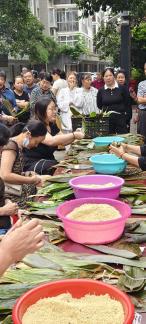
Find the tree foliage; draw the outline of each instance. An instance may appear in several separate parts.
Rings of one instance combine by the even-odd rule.
[[[98,32],[95,36],[94,38],[94,42],[96,49],[96,51],[100,59],[109,60],[113,63],[114,66],[119,66],[120,64],[119,60],[120,56],[120,36],[117,30],[115,25],[111,24],[107,24],[106,26],[102,25]]]
[[[75,42],[74,46],[64,45],[63,44],[60,48],[60,53],[70,56],[72,60],[76,61],[82,53],[83,54],[88,54],[88,50],[84,39],[83,38],[79,33],[77,36],[76,34]]]
[[[146,22],[144,19],[139,25],[135,26],[132,30],[132,50],[131,48],[132,54],[131,56],[132,60],[132,64],[133,66],[137,66],[143,69],[143,64],[146,60]]]
[[[56,54],[57,50],[57,45],[54,40],[50,37],[46,37],[43,33],[44,27],[38,20],[31,12],[28,7],[28,0],[1,0],[0,13],[0,43],[1,53],[10,54],[15,57],[19,54],[22,58],[24,55],[28,55],[31,62],[36,63],[43,63],[47,62],[49,58]]]
[[[107,7],[109,7],[111,8],[113,12],[117,13],[124,10],[130,11],[134,16],[143,17],[145,17],[144,16],[146,12],[146,1],[144,0],[139,0],[141,1],[135,0],[87,0],[89,1],[83,0],[75,0],[75,1],[78,6],[80,10],[83,10],[83,15],[86,17],[88,17],[88,15],[93,15],[95,11],[96,12],[98,12],[101,7],[103,11],[106,11]]]

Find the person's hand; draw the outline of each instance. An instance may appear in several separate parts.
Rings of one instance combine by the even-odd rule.
[[[136,123],[134,124],[138,123],[139,119],[139,116],[137,112],[133,118],[133,123]]]
[[[76,139],[80,140],[84,138],[84,133],[81,131],[75,131],[74,133],[75,139]]]
[[[22,260],[26,254],[33,253],[44,245],[44,233],[42,227],[37,219],[34,219],[24,224],[22,224],[20,220],[15,224],[9,232],[5,235],[0,244],[1,249],[4,250],[11,263],[17,262]]]
[[[10,124],[12,124],[18,119],[16,117],[7,115],[2,115],[2,119]]]
[[[17,203],[10,202],[6,203],[2,208],[1,206],[1,213],[3,213],[3,215],[7,215],[9,216],[17,214],[18,210],[18,206]]]
[[[110,145],[110,147],[109,152],[116,155],[116,156],[121,158],[124,153],[125,153],[125,150],[122,144],[120,147],[116,147],[112,145]]]
[[[68,85],[71,91],[76,85],[76,81],[74,80],[69,82],[68,80]]]
[[[38,175],[34,175],[30,177],[30,182],[31,184],[35,184],[37,186],[42,186],[43,185],[41,177]]]

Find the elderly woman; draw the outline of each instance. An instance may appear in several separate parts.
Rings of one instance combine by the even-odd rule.
[[[35,186],[41,184],[41,178],[37,175],[33,175],[29,176],[22,175],[24,162],[23,160],[22,149],[27,147],[29,149],[36,147],[44,140],[47,132],[46,126],[40,121],[34,120],[28,122],[28,123],[22,130],[22,123],[20,129],[16,129],[20,124],[13,126],[13,130],[16,135],[10,138],[7,144],[3,148],[1,154],[1,164],[0,171],[1,177],[5,183],[5,191],[8,196],[8,198],[11,197],[12,201],[18,202],[20,207],[25,207],[28,196],[35,193]]]
[[[97,104],[99,109],[101,110],[108,111],[112,111],[112,113],[110,116],[109,127],[109,131],[111,134],[116,133],[120,134],[129,132],[128,131],[127,126],[127,117],[129,113],[129,94],[125,86],[119,85],[118,84],[115,79],[114,74],[114,70],[111,68],[106,68],[103,73],[103,76],[105,84],[104,87],[100,88],[97,95]]]
[[[60,110],[60,115],[62,122],[62,130],[65,132],[73,131],[72,130],[71,114],[70,107],[72,106],[75,108],[79,109],[81,108],[83,103],[81,89],[77,87],[77,82],[76,73],[74,72],[70,72],[67,77],[67,81],[68,85],[66,88],[61,89],[57,98],[57,101],[58,107]]]
[[[23,150],[24,154],[24,159],[25,163],[24,167],[24,171],[34,171],[39,174],[52,174],[52,170],[51,168],[56,162],[53,153],[57,149],[59,145],[67,145],[72,143],[76,139],[81,139],[85,136],[81,131],[77,131],[70,133],[66,134],[62,134],[56,124],[56,113],[57,115],[56,101],[48,97],[44,97],[37,101],[35,108],[35,112],[36,118],[40,120],[47,128],[47,133],[45,138],[39,146],[31,150],[25,149]]]
[[[80,113],[88,116],[90,113],[94,112],[98,113],[99,111],[98,107],[97,106],[97,96],[98,90],[90,85],[92,84],[92,79],[90,74],[85,74],[87,73],[83,74],[82,73],[81,79],[82,85],[81,89],[81,93],[82,105],[80,109]]]

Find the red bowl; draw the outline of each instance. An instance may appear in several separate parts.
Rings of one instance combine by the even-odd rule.
[[[120,301],[123,306],[124,311],[125,315],[125,320],[123,324],[132,324],[134,317],[134,307],[127,295],[118,289],[112,286],[98,281],[82,279],[68,279],[70,280],[65,280],[47,283],[30,290],[21,296],[18,300],[16,304],[13,309],[12,317],[14,324],[21,324],[23,316],[26,311],[28,307],[37,302],[39,299],[44,298],[56,296],[63,293],[69,292],[72,296],[76,298],[80,298],[87,294],[92,294],[99,295],[109,293],[110,297]]]

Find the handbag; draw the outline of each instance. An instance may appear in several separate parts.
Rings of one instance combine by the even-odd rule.
[[[22,194],[22,185],[18,185],[7,183],[5,183],[5,194],[8,194],[20,197]]]

